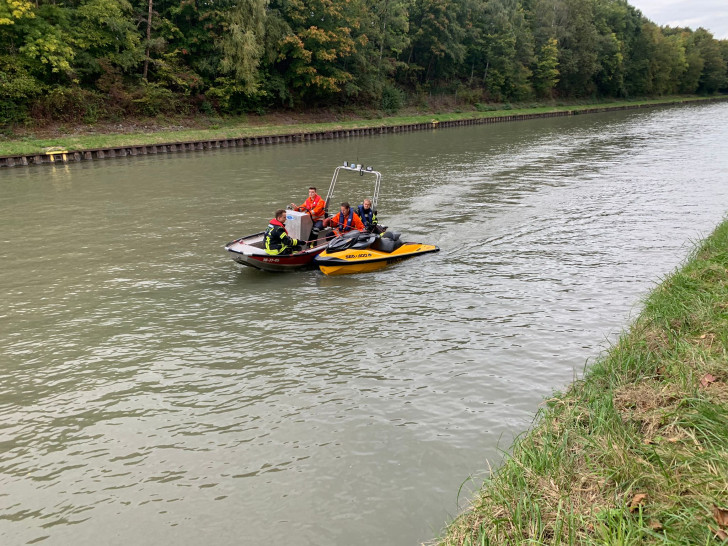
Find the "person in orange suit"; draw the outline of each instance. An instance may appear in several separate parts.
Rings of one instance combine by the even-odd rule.
[[[309,187],[309,196],[302,205],[298,206],[291,202],[291,208],[300,212],[308,212],[312,219],[313,223],[312,232],[310,237],[311,241],[316,239],[319,231],[323,228],[323,221],[325,217],[325,201],[319,194],[318,196],[316,187]]]
[[[333,229],[336,236],[340,236],[350,231],[355,230],[364,231],[365,227],[358,215],[352,210],[348,202],[341,203],[340,212],[334,216],[324,220],[324,226],[331,226]]]

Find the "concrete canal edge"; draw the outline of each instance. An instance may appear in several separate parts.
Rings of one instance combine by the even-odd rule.
[[[247,147],[296,142],[305,142],[393,133],[397,133],[474,125],[490,124],[546,118],[560,117],[677,105],[699,102],[716,102],[728,99],[728,97],[717,97],[708,99],[677,101],[657,103],[611,106],[549,112],[518,114],[439,121],[435,120],[417,123],[387,126],[383,125],[366,127],[254,136],[165,143],[161,144],[133,145],[105,148],[78,150],[67,150],[59,148],[48,148],[42,153],[19,155],[0,156],[0,167],[11,167],[86,161],[155,154],[198,151],[226,148]]]

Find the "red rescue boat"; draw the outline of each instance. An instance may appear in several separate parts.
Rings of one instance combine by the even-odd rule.
[[[318,232],[316,240],[311,242],[304,248],[291,254],[281,255],[270,255],[266,253],[264,239],[265,231],[243,237],[227,243],[224,248],[231,253],[233,260],[243,265],[266,271],[288,271],[319,267],[314,262],[314,258],[325,250],[332,236],[330,227]],[[326,205],[327,217],[329,205],[333,198],[336,184],[341,172],[347,172],[360,177],[367,175],[368,179],[374,178],[374,189],[371,197],[373,208],[376,208],[381,180],[381,174],[370,167],[345,162],[340,166],[336,167],[326,197]],[[292,210],[287,210],[285,225],[289,235],[293,238],[300,240],[308,240],[312,233],[313,223],[309,214]]]

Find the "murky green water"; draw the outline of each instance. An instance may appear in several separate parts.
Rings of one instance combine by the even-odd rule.
[[[240,150],[156,156],[0,171],[0,542],[60,544],[269,544],[326,545],[413,544],[433,538],[457,510],[458,487],[473,474],[478,483],[489,463],[497,465],[514,436],[528,427],[541,399],[571,381],[639,311],[639,299],[688,254],[693,241],[711,232],[728,208],[728,105],[707,105]],[[368,163],[384,173],[379,217],[406,238],[439,245],[443,251],[367,275],[327,278],[316,272],[274,275],[239,268],[221,249],[228,240],[263,229],[275,209],[292,201],[302,202],[311,183],[325,192],[335,166],[344,160]]]

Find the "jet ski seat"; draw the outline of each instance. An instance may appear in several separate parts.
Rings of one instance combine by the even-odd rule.
[[[383,252],[390,253],[402,246],[403,243],[400,239],[400,233],[387,231],[371,245],[372,249]]]

